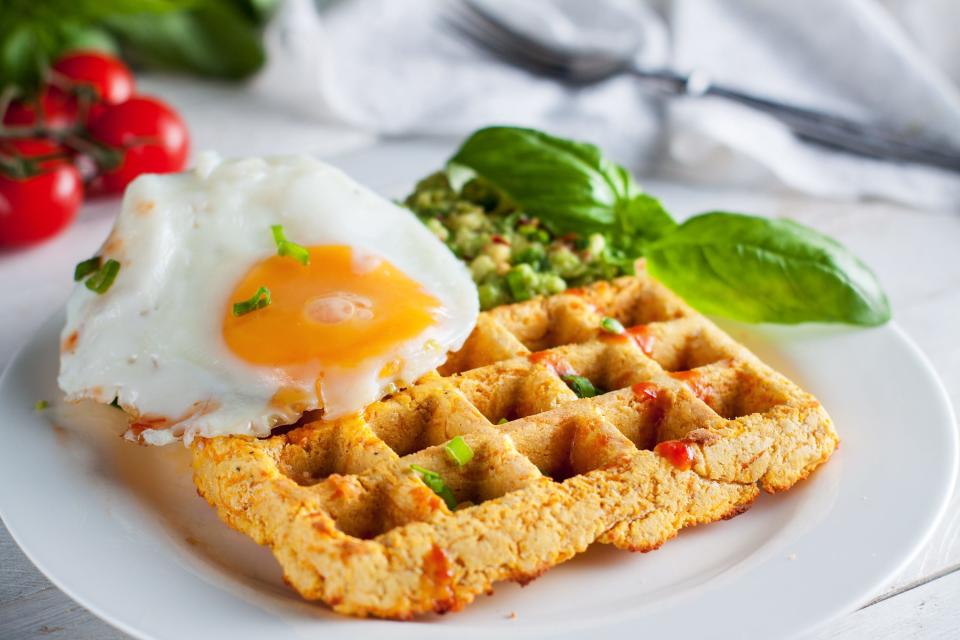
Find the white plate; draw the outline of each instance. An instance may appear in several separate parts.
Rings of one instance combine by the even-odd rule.
[[[864,602],[909,560],[941,519],[957,472],[957,437],[948,398],[926,359],[895,325],[869,330],[818,327],[784,328],[725,324],[725,329],[824,401],[844,442],[830,463],[785,495],[762,496],[751,510],[736,519],[686,531],[653,554],[631,554],[600,546],[544,575],[525,589],[505,583],[460,613],[409,623],[351,620],[304,602],[283,584],[272,554],[221,524],[192,488],[187,454],[181,447],[140,448],[119,440],[115,428],[83,426],[57,411],[34,412],[34,401],[59,397],[55,384],[60,316],[47,323],[12,361],[0,384],[3,444],[0,448],[0,513],[15,539],[39,568],[64,591],[105,620],[134,635],[147,638],[230,637],[236,640],[271,638],[398,638],[583,637],[586,633],[638,637],[652,634],[689,637],[785,637],[805,631]],[[399,142],[341,160],[359,180],[395,195],[415,178],[436,167],[450,147]],[[104,407],[107,423],[116,414]]]

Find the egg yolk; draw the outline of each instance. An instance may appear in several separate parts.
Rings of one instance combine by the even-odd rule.
[[[309,246],[310,261],[306,266],[291,257],[275,255],[263,260],[252,267],[231,292],[224,314],[223,337],[234,355],[254,364],[282,367],[316,362],[323,366],[351,367],[371,357],[392,353],[399,344],[416,336],[435,323],[441,306],[438,300],[424,291],[422,286],[387,261],[364,255],[357,258],[349,245]],[[233,315],[233,304],[250,298],[262,286],[270,291],[271,304],[239,316]]]

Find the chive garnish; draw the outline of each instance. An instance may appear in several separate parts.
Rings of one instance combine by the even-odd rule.
[[[112,285],[120,269],[120,264],[117,260],[109,259],[104,263],[99,255],[76,264],[74,274],[74,281],[78,282],[86,278],[85,286],[90,290],[100,295],[106,292]]]
[[[463,466],[469,462],[474,456],[474,452],[472,449],[460,435],[458,435],[448,442],[445,446],[445,453],[459,466]]]
[[[604,317],[600,323],[600,328],[604,331],[611,334],[622,334],[625,330],[624,326],[617,320],[611,317]]]
[[[282,225],[272,225],[271,230],[278,249],[278,255],[292,257],[303,265],[309,264],[309,253],[307,249],[300,245],[288,240],[285,235]]]
[[[88,289],[100,295],[104,294],[112,285],[120,269],[120,264],[117,260],[109,259],[86,280],[85,284]]]
[[[589,379],[583,376],[575,375],[565,375],[561,378],[576,394],[580,398],[587,398],[597,396],[598,392],[596,388]]]
[[[452,510],[456,508],[457,501],[452,491],[444,482],[441,476],[435,472],[415,464],[411,464],[410,468],[419,475],[422,481],[437,495],[442,498],[448,508]]]
[[[101,256],[95,256],[77,264],[75,267],[74,276],[74,281],[79,282],[89,275],[99,270],[101,265]]]
[[[43,411],[49,407],[49,402],[45,400],[40,400],[35,403],[34,408],[35,411],[39,412]]]
[[[239,302],[233,304],[232,311],[234,316],[238,317],[267,306],[271,303],[271,295],[269,290],[265,287],[261,286],[249,299]]]

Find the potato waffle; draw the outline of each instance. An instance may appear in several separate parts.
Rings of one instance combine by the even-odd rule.
[[[785,491],[828,459],[839,441],[820,402],[776,372],[645,273],[641,262],[637,275],[483,312],[467,343],[438,371],[368,407],[364,414],[333,421],[308,421],[269,438],[225,437],[194,442],[195,481],[199,491],[230,526],[271,547],[289,583],[306,598],[324,600],[338,613],[405,619],[422,612],[458,610],[501,580],[528,581],[598,541],[634,551],[654,550],[684,527],[731,517],[747,509],[760,491]],[[434,470],[452,491],[458,505],[452,511],[411,466]],[[459,434],[473,448],[474,458],[462,467],[445,453],[444,444]],[[562,377],[573,374],[586,377],[601,393],[579,399]],[[623,333],[606,333],[600,326],[606,316],[630,327]]]

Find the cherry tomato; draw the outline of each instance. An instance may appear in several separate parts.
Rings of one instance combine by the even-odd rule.
[[[73,96],[56,87],[44,87],[35,101],[23,100],[15,100],[11,102],[3,117],[3,124],[14,126],[28,126],[41,124],[54,129],[63,129],[71,126],[76,123],[78,117],[76,100]]]
[[[4,141],[0,146],[0,153],[4,163],[20,163],[33,164],[31,175],[20,177],[0,171],[0,246],[10,247],[27,245],[52,236],[68,225],[74,218],[83,198],[83,184],[79,173],[66,157],[66,151],[54,143],[40,139],[26,139],[13,141]]]
[[[127,100],[134,94],[134,78],[128,67],[115,57],[96,51],[81,51],[69,52],[58,59],[51,68],[54,72],[69,79],[75,83],[90,86],[94,91],[98,100],[106,104],[117,104]]]
[[[168,173],[182,170],[185,164],[189,147],[189,137],[185,124],[173,109],[158,99],[141,96],[137,96],[119,104],[108,106],[89,123],[89,133],[96,140],[119,150],[123,154],[118,166],[106,168],[91,181],[91,190],[98,193],[119,193],[137,176],[144,173]]]

